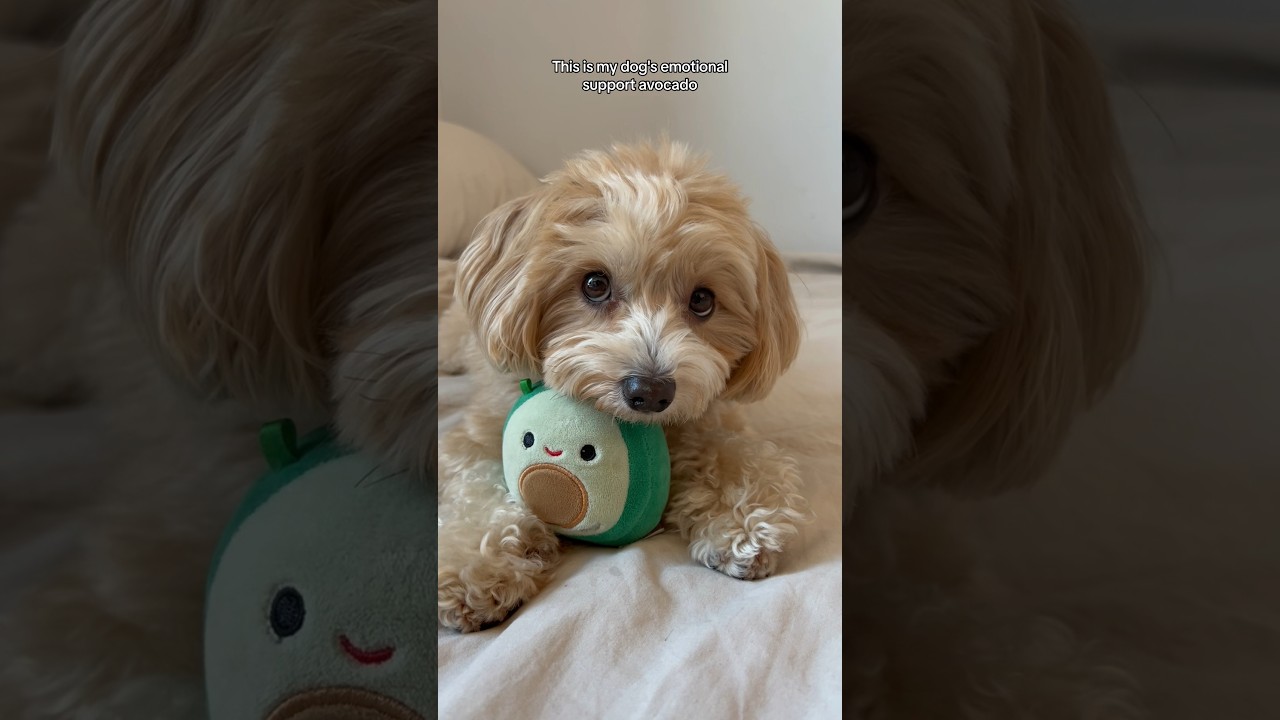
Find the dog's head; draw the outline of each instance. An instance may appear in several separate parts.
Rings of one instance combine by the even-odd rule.
[[[505,204],[484,219],[458,265],[457,296],[490,360],[501,369],[542,376],[551,387],[629,421],[676,423],[699,417],[715,399],[754,400],[764,397],[796,355],[800,327],[786,269],[767,235],[750,219],[744,198],[728,179],[709,170],[681,144],[665,143],[624,145],[582,154],[545,179],[540,190]]]
[[[845,469],[863,482],[886,476],[904,482],[927,482],[967,493],[994,491],[1035,480],[1056,452],[1073,418],[1107,386],[1136,343],[1145,307],[1144,233],[1099,65],[1062,9],[1052,0],[861,0],[844,5],[843,100],[846,175],[845,266],[846,444],[858,462]]]

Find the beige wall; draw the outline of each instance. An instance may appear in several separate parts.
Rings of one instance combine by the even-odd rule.
[[[768,0],[723,0],[628,2],[620,0],[562,0],[535,3],[506,0],[442,0],[440,7],[440,105],[442,118],[473,128],[497,140],[539,176],[556,167],[566,155],[613,141],[666,132],[712,154],[712,164],[734,176],[752,199],[756,217],[786,252],[839,252],[840,0],[785,3]],[[729,60],[729,73],[688,75],[701,84],[696,92],[594,94],[581,91],[581,82],[599,76],[554,74],[551,60],[696,60]]]

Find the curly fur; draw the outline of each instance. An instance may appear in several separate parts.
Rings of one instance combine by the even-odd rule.
[[[423,473],[434,464],[435,252],[425,239],[434,236],[435,122],[434,61],[419,35],[435,27],[434,3],[381,0],[319,4],[293,0],[269,3],[126,0],[93,4],[69,40],[54,132],[55,154],[84,187],[104,236],[108,258],[124,279],[125,298],[149,341],[179,377],[209,396],[234,396],[264,409],[294,408],[333,413],[345,438],[386,455],[393,463]]]
[[[1101,70],[1062,6],[1052,0],[860,0],[844,4],[843,127],[873,148],[877,159],[875,204],[870,215],[844,236],[845,552],[851,642],[855,708],[867,718],[1131,718],[1143,714],[1134,681],[1083,634],[1037,610],[981,571],[981,560],[965,549],[965,529],[948,497],[989,495],[1035,482],[1053,459],[1075,418],[1106,389],[1138,341],[1147,300],[1146,234],[1111,113]]]
[[[1052,460],[1075,416],[1104,391],[1137,342],[1146,305],[1145,233],[1098,64],[1057,2],[1034,0],[981,3],[960,0],[866,1],[844,5],[844,127],[868,140],[879,156],[880,203],[865,225],[845,241],[845,286],[852,322],[888,339],[907,367],[893,372],[884,362],[871,362],[897,396],[895,406],[912,408],[912,431],[884,451],[898,462],[870,467],[853,484],[861,486],[887,471],[897,483],[941,486],[962,494],[988,494],[1033,482]]]
[[[102,0],[90,3],[62,50],[51,141],[58,168],[4,239],[3,306],[40,310],[0,314],[6,349],[0,365],[0,402],[89,402],[111,419],[96,435],[107,446],[102,466],[78,471],[94,482],[86,500],[84,536],[69,562],[24,596],[3,620],[0,715],[9,719],[203,717],[200,645],[205,570],[223,523],[259,468],[253,430],[265,417],[292,416],[304,425],[335,422],[342,436],[429,481],[436,464],[435,68],[435,3],[404,0],[304,1]],[[104,249],[110,273],[94,261]]]

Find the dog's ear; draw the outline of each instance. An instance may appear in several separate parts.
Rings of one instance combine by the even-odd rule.
[[[962,494],[984,494],[1031,482],[1043,473],[1059,449],[1074,417],[1106,389],[1135,347],[1145,313],[1148,281],[1145,258],[1146,236],[1100,68],[1074,24],[1055,3],[1014,2],[1013,58],[1007,70],[1012,116],[1008,142],[1016,181],[1007,203],[997,211],[1003,229],[1001,275],[1005,275],[1012,302],[1002,324],[957,364],[955,382],[931,396],[926,419],[916,432],[916,455],[896,473],[901,480],[939,484]]]
[[[52,146],[61,168],[80,181],[102,233],[105,252],[139,328],[172,372],[202,393],[252,401],[260,412],[329,414],[333,400],[331,372],[337,334],[347,334],[370,316],[412,312],[419,319],[433,316],[433,299],[420,297],[434,257],[435,219],[435,58],[414,35],[432,12],[410,5],[295,3],[256,5],[247,16],[244,3],[173,3],[145,0],[134,3],[93,2],[64,47]],[[386,292],[358,305],[354,299],[393,281],[415,288],[413,293]],[[249,28],[306,28],[305,32],[246,33]],[[384,356],[404,358],[384,345],[375,350]],[[274,55],[289,59],[268,73]]]
[[[513,372],[536,373],[540,365],[538,289],[525,271],[541,225],[537,193],[507,202],[486,216],[477,227],[476,234],[458,260],[455,297],[471,322],[480,345],[494,365],[503,370]]]
[[[723,395],[724,399],[748,402],[760,400],[767,396],[778,379],[795,359],[800,344],[800,320],[786,265],[764,232],[754,227],[758,257],[755,294],[758,299],[758,307],[755,317],[756,338],[754,347],[738,364],[731,374]]]

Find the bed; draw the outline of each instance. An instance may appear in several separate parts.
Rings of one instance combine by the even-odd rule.
[[[751,409],[755,426],[799,457],[817,519],[798,542],[775,577],[747,584],[694,564],[682,539],[663,533],[618,550],[573,545],[548,587],[500,626],[469,635],[439,631],[439,716],[451,718],[657,717],[839,717],[842,638],[840,526],[840,258],[810,255],[790,258],[794,285],[807,333],[798,359],[768,400]],[[478,218],[504,200],[528,190],[535,181],[509,154],[471,131],[447,123],[441,125],[441,252],[446,261],[457,255]],[[440,433],[456,424],[467,400],[467,376],[440,377]]]

